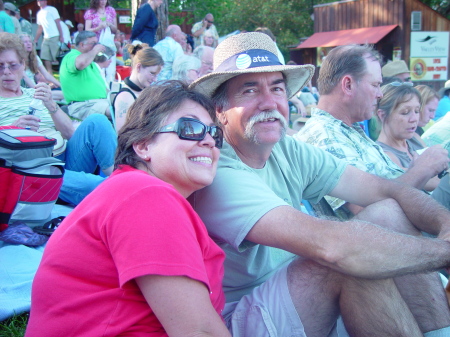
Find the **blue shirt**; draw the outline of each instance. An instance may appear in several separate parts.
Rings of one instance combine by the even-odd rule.
[[[158,21],[155,13],[148,3],[142,6],[138,9],[132,29],[131,40],[138,40],[142,42],[147,44],[152,47],[155,45],[155,36],[157,29],[158,25]]]
[[[439,102],[436,110],[435,117],[432,119],[436,121],[442,117],[445,116],[448,111],[450,111],[450,100],[449,96],[444,96]]]

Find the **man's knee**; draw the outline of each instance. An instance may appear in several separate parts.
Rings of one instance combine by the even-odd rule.
[[[365,207],[362,211],[355,216],[355,219],[372,222],[373,223],[392,230],[398,232],[411,235],[421,235],[419,230],[413,226],[398,203],[393,199],[386,199]]]

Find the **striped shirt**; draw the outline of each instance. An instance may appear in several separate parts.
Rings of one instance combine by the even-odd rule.
[[[12,125],[20,116],[28,114],[28,109],[31,101],[34,95],[35,89],[31,88],[21,88],[23,95],[16,97],[0,97],[0,125],[3,126]],[[43,104],[42,101],[40,101],[35,115],[41,119],[40,128],[51,128],[56,129],[52,118],[48,111]]]

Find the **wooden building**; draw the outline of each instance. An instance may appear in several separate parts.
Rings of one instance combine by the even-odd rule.
[[[321,59],[333,47],[353,43],[362,44],[366,43],[373,44],[378,51],[383,55],[385,62],[393,59],[395,55],[409,63],[410,57],[411,31],[435,32],[450,31],[450,21],[446,18],[418,0],[348,0],[314,6],[314,34],[294,48],[290,50],[291,59],[300,64],[310,63],[320,67]],[[423,82],[439,88],[447,78],[443,78],[442,81]]]

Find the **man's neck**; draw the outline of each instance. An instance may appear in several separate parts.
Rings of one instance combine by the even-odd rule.
[[[245,141],[245,143],[237,144],[233,144],[233,142],[229,142],[229,143],[243,163],[252,168],[259,169],[263,168],[269,157],[273,149],[273,145],[259,144],[252,143]]]
[[[353,126],[353,123],[349,117],[349,110],[352,107],[348,107],[344,102],[340,101],[340,98],[333,95],[321,95],[317,108],[318,108],[327,112],[335,118],[342,121],[349,126]]]

